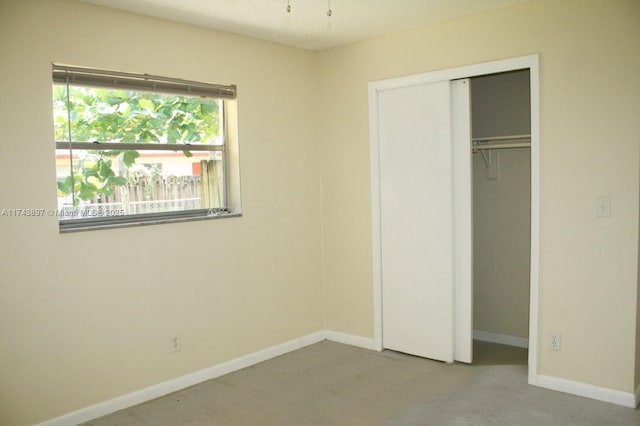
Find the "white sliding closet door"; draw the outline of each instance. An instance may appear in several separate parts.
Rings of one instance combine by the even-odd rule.
[[[538,301],[539,247],[539,117],[538,56],[522,57],[378,81],[369,83],[369,112],[370,122],[374,321],[374,344],[377,349],[387,348],[438,360],[472,362],[473,344],[472,219],[471,126],[469,77],[526,69],[530,70],[532,152],[531,239],[531,266],[529,383],[536,384],[537,370]]]
[[[453,170],[451,100],[450,81],[444,81],[383,90],[378,93],[378,135],[379,139],[382,311],[382,333],[383,347],[428,358],[450,362],[454,361],[454,343],[453,184]]]
[[[455,339],[454,360],[467,363],[472,363],[473,343],[473,244],[472,172],[471,151],[471,116],[470,79],[465,79],[451,81],[452,105],[452,139],[454,180],[453,181],[454,209],[454,310],[454,331]]]

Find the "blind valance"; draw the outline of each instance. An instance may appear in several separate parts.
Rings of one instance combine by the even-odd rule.
[[[197,96],[227,99],[235,99],[237,94],[236,86],[207,83],[145,74],[140,74],[71,66],[58,64],[53,64],[53,82],[57,84],[68,84],[72,85],[123,89],[127,90],[160,92],[188,96]]]

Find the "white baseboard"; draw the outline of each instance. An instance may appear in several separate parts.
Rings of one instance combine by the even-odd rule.
[[[512,346],[524,348],[528,348],[529,344],[528,339],[526,338],[500,334],[479,330],[473,330],[473,338],[477,340],[495,343]]]
[[[326,339],[332,341],[349,345],[366,349],[375,350],[374,340],[371,338],[367,338],[339,332],[328,330],[324,332]]]
[[[75,411],[39,424],[39,426],[61,426],[74,425],[92,420],[160,397],[253,365],[324,340],[329,340],[367,349],[374,349],[373,339],[327,330],[323,330],[262,350],[192,373],[130,393]]]
[[[111,413],[143,403],[151,400],[221,376],[256,364],[326,339],[327,331],[320,331],[315,333],[268,348],[201,370],[118,397],[87,407],[41,423],[40,426],[59,426],[74,425],[95,419]]]
[[[207,368],[161,383],[84,408],[44,422],[38,425],[43,426],[60,426],[74,425],[92,420],[151,400],[256,364],[301,348],[325,340],[329,340],[362,348],[375,350],[374,339],[333,331],[323,330]],[[640,385],[634,394],[542,375],[537,375],[531,384],[545,388],[634,408],[640,403]],[[475,339],[523,347],[522,338],[494,334],[476,330],[473,335]]]
[[[541,375],[537,375],[533,384],[534,385],[548,389],[567,393],[580,396],[636,409],[638,398],[638,394],[640,387],[636,390],[635,396],[632,392],[625,392],[574,381],[549,376]]]

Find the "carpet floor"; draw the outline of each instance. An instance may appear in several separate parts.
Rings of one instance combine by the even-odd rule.
[[[387,350],[380,352],[324,341],[146,403],[85,423],[92,426],[139,425],[430,425],[438,426],[532,425],[617,425],[640,426],[640,411],[527,385],[527,349],[474,341],[474,365],[441,363]]]

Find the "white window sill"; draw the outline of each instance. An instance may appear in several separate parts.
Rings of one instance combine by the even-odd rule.
[[[132,227],[172,223],[220,219],[243,216],[241,212],[218,212],[220,213],[195,215],[186,215],[178,217],[166,217],[161,216],[145,218],[137,218],[133,217],[126,221],[122,220],[102,221],[90,219],[60,221],[60,233],[68,233],[97,230]]]

